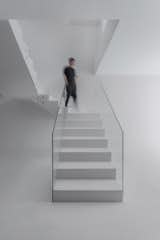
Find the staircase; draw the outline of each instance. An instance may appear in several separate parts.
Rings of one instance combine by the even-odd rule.
[[[96,113],[84,113],[79,112],[75,113],[65,113],[63,117],[61,112],[58,116],[54,138],[54,154],[56,161],[54,164],[55,172],[53,190],[53,201],[56,202],[105,202],[109,201],[117,202],[122,200],[123,191],[122,190],[122,179],[120,163],[116,158],[116,154],[113,154],[111,145],[104,127],[103,121],[100,114]]]

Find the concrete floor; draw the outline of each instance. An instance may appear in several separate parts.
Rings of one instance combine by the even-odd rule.
[[[51,204],[51,197],[51,133],[53,120],[52,116],[33,104],[24,102],[20,103],[15,101],[0,106],[0,130],[1,134],[0,139],[0,221],[0,239],[5,240],[15,239],[16,240],[38,240],[47,239],[62,240],[66,239],[73,240],[90,240],[105,239],[114,240],[148,240],[152,239],[156,240],[160,240],[160,230],[159,226],[160,220],[160,179],[158,159],[145,149],[142,149],[139,141],[135,141],[134,137],[130,136],[125,138],[125,175],[125,184],[124,203],[61,203]]]

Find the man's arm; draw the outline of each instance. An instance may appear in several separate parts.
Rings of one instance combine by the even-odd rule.
[[[65,85],[68,85],[68,82],[65,72],[66,69],[64,69],[63,73],[64,77]]]
[[[64,80],[66,85],[68,85],[68,81],[66,75],[64,73]]]

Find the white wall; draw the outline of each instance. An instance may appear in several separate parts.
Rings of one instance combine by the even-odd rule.
[[[159,66],[160,58],[159,51],[160,53],[160,47],[159,43],[160,39],[160,31],[159,24],[160,20],[154,15],[152,19],[147,16],[142,16],[141,18],[133,16],[131,16],[126,19],[121,19],[112,41],[106,53],[99,69],[99,73],[107,74],[112,75],[160,75],[160,70]]]
[[[94,61],[93,57],[95,50],[95,37],[96,31],[94,26],[78,26],[66,24],[54,24],[52,20],[39,21],[25,20],[20,20],[19,23],[21,27],[23,35],[24,40],[28,46],[30,51],[30,56],[34,62],[35,70],[37,73],[37,78],[39,82],[38,86],[39,86],[38,92],[47,94],[51,95],[55,98],[58,98],[61,93],[64,83],[62,71],[64,66],[68,64],[68,57],[72,56],[76,58],[77,62],[78,73],[81,71],[85,71],[89,72],[93,71],[93,67]]]
[[[4,20],[0,21],[0,75],[0,93],[5,96],[15,97],[28,97],[35,96],[36,94],[36,90],[30,75],[24,61],[20,51],[13,34],[9,24],[7,20]]]
[[[159,186],[160,176],[159,172],[160,162],[159,163],[160,155],[160,150],[159,146],[160,138],[159,132],[160,112],[159,104],[160,100],[160,76],[105,76],[103,80],[104,85],[122,125],[125,133],[125,172],[126,176],[125,180],[126,184],[126,196],[129,187],[132,188],[132,192],[136,193],[138,190],[140,195],[136,197],[146,202],[149,197],[153,200],[160,197],[160,190]],[[130,186],[128,186],[128,181],[130,178]]]
[[[0,105],[0,133],[1,131],[0,140],[0,189],[1,193],[0,195],[1,211],[4,205],[7,206],[20,203],[21,202],[26,202],[41,199],[46,199],[46,195],[50,196],[50,190],[51,172],[48,166],[51,160],[51,135],[54,123],[52,115],[45,110],[29,100],[20,100],[12,99]],[[44,195],[38,192],[38,188],[42,188],[46,189]],[[39,166],[40,167],[36,170],[35,166]],[[2,219],[0,216],[0,222]]]
[[[111,41],[114,36],[115,31],[119,22],[120,21],[116,19],[108,20],[104,19],[97,25],[97,29],[96,44],[95,64],[95,71],[96,73],[98,69],[100,64],[103,59]]]
[[[94,70],[94,61],[96,42],[96,25],[88,24],[88,26],[86,22],[86,24],[71,25],[69,28],[69,33],[70,37],[69,42],[70,40],[69,47],[69,53],[71,53],[71,57],[73,54],[77,60],[77,69],[79,72],[80,74],[81,72],[92,73]]]
[[[52,21],[19,21],[22,31],[24,39],[30,50],[30,55],[34,63],[35,69],[37,73],[38,89],[39,94],[47,94],[52,95],[52,91],[54,91],[54,97],[58,97],[57,96],[63,87],[62,69],[68,56],[67,49],[68,51],[68,41],[64,41],[65,29],[60,28],[56,25],[52,25]]]
[[[160,156],[159,143],[160,137],[158,133],[159,129],[160,113],[159,105],[160,99],[159,90],[160,92],[160,76],[149,76],[107,76],[103,77],[103,82],[110,97],[113,105],[114,106],[118,116],[126,133],[126,151],[128,148],[128,138],[132,139],[133,142],[135,138],[135,142],[132,147],[137,147],[137,143],[140,150],[152,154],[156,157]]]
[[[29,49],[23,38],[23,34],[20,26],[17,20],[12,20],[12,18],[9,22],[11,28],[14,36],[16,40],[22,55],[27,68],[28,68],[29,74],[30,72],[31,77],[36,89],[39,89],[37,78],[37,74],[34,67],[34,63],[29,54]]]

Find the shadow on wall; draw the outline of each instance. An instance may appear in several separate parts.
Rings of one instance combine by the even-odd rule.
[[[53,126],[53,116],[32,101],[26,100],[12,100],[0,105],[0,133],[1,131],[0,139],[0,190],[1,188],[0,202],[5,202],[9,201],[14,202],[23,201],[50,201],[51,168],[51,134]]]

